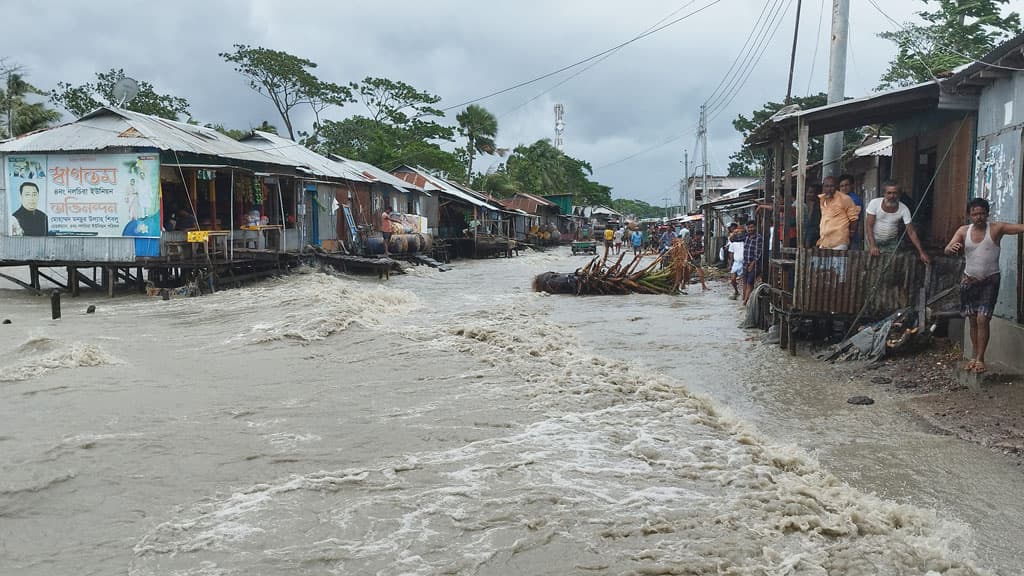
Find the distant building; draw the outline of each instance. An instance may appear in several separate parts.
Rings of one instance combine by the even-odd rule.
[[[704,190],[704,179],[700,176],[694,176],[680,182],[686,204],[683,208],[684,212],[689,213],[696,211],[702,205],[707,202],[712,202],[721,198],[725,194],[743,188],[752,189],[750,185],[755,185],[760,188],[759,180],[754,177],[709,176],[707,178],[707,191]]]

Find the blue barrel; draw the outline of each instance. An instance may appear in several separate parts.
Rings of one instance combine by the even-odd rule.
[[[384,242],[383,237],[369,237],[365,239],[365,248],[366,254],[370,255],[385,254]]]

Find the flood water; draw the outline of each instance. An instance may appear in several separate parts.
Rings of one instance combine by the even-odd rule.
[[[266,575],[287,574],[473,575],[662,574],[808,575],[1013,574],[1024,573],[1021,469],[1012,460],[930,430],[901,410],[898,399],[839,376],[825,364],[786,355],[736,326],[741,314],[719,283],[711,293],[667,296],[566,297],[531,293],[528,283],[536,272],[573,270],[586,260],[558,250],[506,260],[460,261],[446,274],[423,267],[385,282],[310,272],[198,298],[163,300],[138,296],[64,298],[64,318],[49,320],[49,301],[15,289],[0,292],[0,353],[0,574]],[[849,406],[846,397],[867,392],[877,400],[874,406]]]

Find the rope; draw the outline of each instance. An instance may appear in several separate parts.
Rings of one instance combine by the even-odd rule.
[[[843,340],[849,338],[860,319],[877,292],[879,285],[886,271],[891,265],[908,232],[906,226],[898,238],[896,248],[888,254],[875,282],[869,291],[861,307],[847,331],[844,335]],[[969,117],[965,116],[961,121],[942,157],[925,191],[912,212],[912,220],[915,219],[924,201],[934,188],[934,183],[939,173],[940,169],[945,163],[955,143],[960,132]]]

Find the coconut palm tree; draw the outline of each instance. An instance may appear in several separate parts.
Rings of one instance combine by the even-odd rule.
[[[0,136],[7,137],[13,137],[46,127],[60,120],[61,116],[59,112],[46,107],[44,103],[28,103],[25,98],[29,95],[45,95],[45,93],[27,82],[21,74],[14,72],[7,72],[5,86],[0,86],[0,104],[2,104],[2,118],[0,118]]]
[[[491,154],[495,152],[496,146],[494,140],[498,130],[497,119],[492,113],[480,106],[471,104],[462,112],[457,115],[456,119],[459,125],[459,133],[467,138],[466,155],[466,184],[472,179],[472,167],[474,158],[477,153],[484,153]]]

